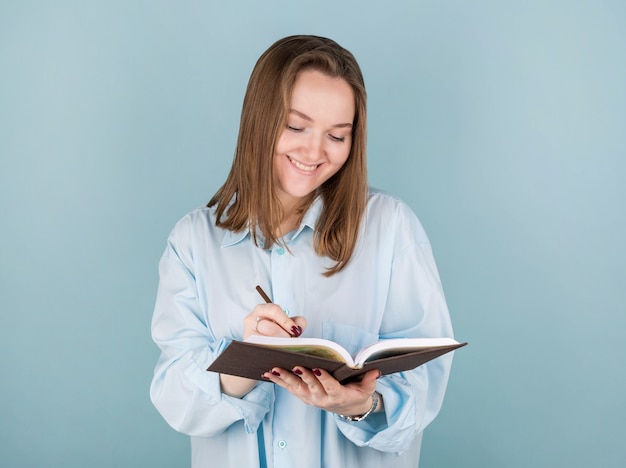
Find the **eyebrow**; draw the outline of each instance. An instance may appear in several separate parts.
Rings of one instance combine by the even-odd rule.
[[[289,109],[289,113],[295,114],[300,117],[307,121],[312,122],[313,120],[312,118],[305,114],[294,109]],[[352,123],[341,123],[337,124],[331,126],[334,128],[351,128],[353,127]]]

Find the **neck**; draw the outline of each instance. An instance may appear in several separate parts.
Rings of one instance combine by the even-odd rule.
[[[278,236],[281,237],[290,232],[294,230],[299,226],[300,220],[300,216],[297,211],[294,210],[284,216],[279,227]]]
[[[302,220],[303,213],[315,197],[315,194],[311,194],[302,198],[285,199],[285,198],[280,199],[283,212],[283,216],[277,233],[279,237],[284,235],[296,229]]]

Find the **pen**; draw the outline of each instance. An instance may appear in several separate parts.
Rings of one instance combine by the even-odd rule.
[[[264,291],[259,284],[255,287],[257,291],[265,301],[265,302],[269,304],[273,302],[272,301],[269,297]],[[297,337],[301,335],[303,331],[301,327],[300,326],[296,326],[294,325],[291,330],[292,332],[292,336]],[[285,313],[287,316],[289,315],[286,310]],[[257,317],[257,328],[259,320]]]
[[[256,289],[261,296],[265,301],[267,304],[272,303],[271,299],[270,299],[261,287],[262,286],[257,285],[256,288]]]

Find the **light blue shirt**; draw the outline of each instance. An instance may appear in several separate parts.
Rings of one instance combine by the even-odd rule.
[[[342,271],[328,278],[322,275],[334,262],[315,253],[312,242],[322,203],[319,198],[307,212],[299,228],[285,237],[286,247],[275,245],[268,249],[255,245],[247,232],[235,233],[215,227],[215,208],[199,208],[181,219],[172,231],[159,266],[160,280],[152,325],[153,338],[161,350],[150,392],[154,405],[173,428],[192,437],[192,467],[352,468],[417,467],[423,429],[436,417],[442,403],[452,360],[450,353],[412,371],[381,377],[376,386],[384,401],[384,412],[376,413],[361,422],[348,422],[333,414],[305,404],[280,387],[268,382],[260,382],[240,400],[220,393],[219,375],[205,370],[233,339],[242,339],[243,319],[262,301],[254,287],[260,284],[270,297],[293,316],[302,315],[308,320],[304,336],[332,339],[353,352],[380,339],[403,337],[453,337],[452,327],[429,241],[417,217],[404,202],[381,192],[371,190],[359,240],[350,263]]]

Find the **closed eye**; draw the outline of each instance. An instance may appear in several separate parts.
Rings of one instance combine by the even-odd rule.
[[[345,141],[345,137],[338,137],[331,134],[329,134],[330,139],[335,142],[343,142]]]
[[[297,133],[299,133],[303,131],[305,129],[296,127],[289,125],[287,125],[286,128],[290,131]]]

